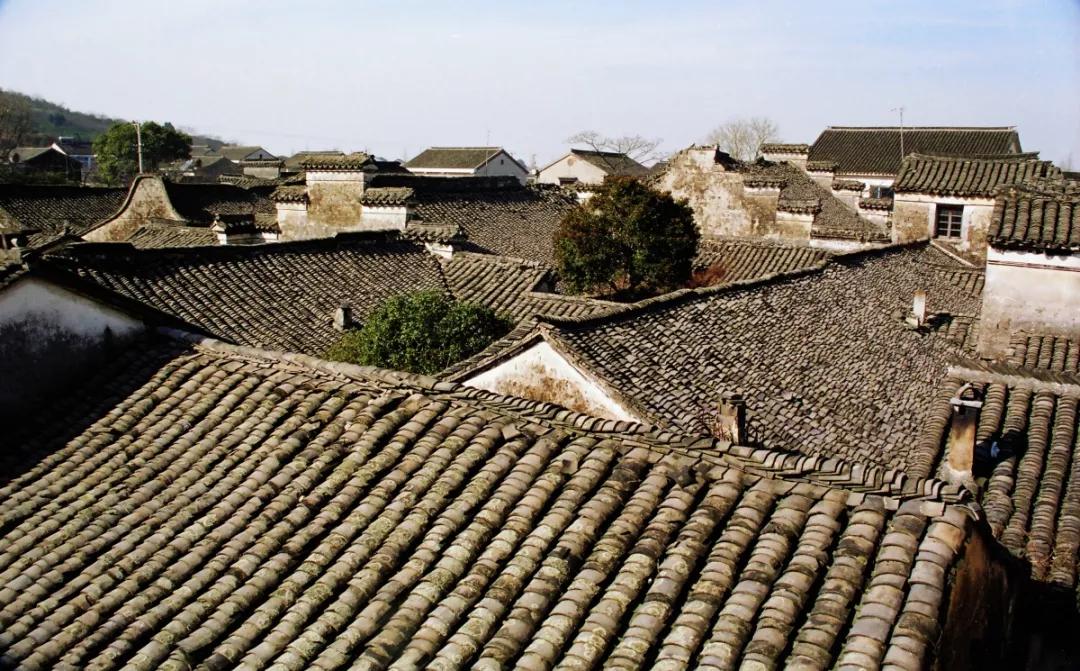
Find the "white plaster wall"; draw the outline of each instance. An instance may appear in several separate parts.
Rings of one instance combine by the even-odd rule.
[[[604,171],[587,161],[573,155],[569,154],[555,163],[540,171],[537,179],[537,183],[550,184],[560,184],[560,179],[575,179],[582,184],[600,184],[607,175]]]
[[[310,186],[314,184],[324,183],[357,182],[361,192],[367,175],[361,170],[309,170],[305,172],[306,185]]]
[[[511,176],[517,178],[520,182],[524,184],[528,177],[528,172],[521,167],[510,155],[505,152],[501,152],[475,172],[480,176]]]
[[[363,205],[360,224],[355,230],[405,230],[409,212],[407,206],[375,206]]]
[[[24,278],[0,293],[0,420],[16,417],[36,404],[41,397],[51,394],[89,372],[125,345],[125,341],[141,332],[144,326],[139,320],[56,285],[34,278]]]
[[[641,421],[607,394],[602,387],[565,359],[546,342],[540,342],[497,366],[463,381],[468,385],[497,393],[519,396],[539,401],[555,403],[576,411],[609,419],[637,422]]]
[[[993,210],[994,201],[990,198],[969,198],[923,194],[904,193],[894,196],[894,212],[901,216],[894,216],[894,221],[902,222],[902,227],[912,232],[919,228],[919,237],[905,237],[902,231],[894,231],[895,242],[903,242],[918,239],[928,239],[934,237],[937,205],[964,205],[961,226],[960,249],[982,256],[986,253],[988,229]]]
[[[1080,336],[1080,258],[1076,255],[1054,256],[1041,253],[1003,250],[990,247],[987,252],[987,262],[980,327],[979,354],[996,358],[1004,355],[1011,331],[1022,330]]]
[[[0,294],[0,324],[8,325],[23,322],[36,321],[35,328],[42,327],[54,328],[77,337],[100,337],[108,327],[114,335],[126,336],[143,329],[141,322],[119,311],[58,286],[35,278],[30,278],[18,282]]]

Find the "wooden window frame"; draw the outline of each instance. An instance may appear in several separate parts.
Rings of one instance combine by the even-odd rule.
[[[955,239],[959,240],[962,236],[963,224],[963,217],[964,205],[956,205],[938,204],[936,208],[934,222],[934,237],[938,238]]]

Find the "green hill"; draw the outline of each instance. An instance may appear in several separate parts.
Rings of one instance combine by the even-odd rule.
[[[29,105],[32,125],[31,135],[22,139],[22,144],[26,146],[46,145],[60,136],[72,136],[81,140],[92,140],[105,131],[112,125],[125,120],[75,111],[56,103],[17,92],[0,89],[0,107],[11,100],[23,100]],[[216,149],[226,143],[220,139],[199,135],[192,135],[192,144],[206,144]]]

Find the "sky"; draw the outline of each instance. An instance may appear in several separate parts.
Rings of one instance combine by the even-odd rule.
[[[675,151],[703,139],[711,129],[734,118],[763,115],[776,121],[783,141],[810,143],[828,125],[897,125],[902,106],[905,125],[1017,125],[1023,148],[1080,171],[1080,0],[834,1],[586,2],[569,0],[424,2],[417,0],[229,0],[0,0],[0,87],[37,95],[77,110],[130,119],[168,121],[184,129],[260,146],[280,155],[304,149],[364,150],[388,158],[407,158],[432,145],[502,145],[527,163],[543,165],[564,153],[568,136],[586,129],[609,135],[640,135],[661,139],[664,151]]]

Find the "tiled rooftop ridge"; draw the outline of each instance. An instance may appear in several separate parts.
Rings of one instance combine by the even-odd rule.
[[[567,664],[674,669],[796,660],[820,669],[838,662],[919,668],[935,642],[938,625],[915,627],[918,613],[939,610],[971,516],[967,505],[947,505],[954,492],[927,480],[909,500],[839,489],[847,482],[868,482],[868,471],[837,464],[815,485],[798,471],[810,461],[736,454],[694,461],[677,454],[679,439],[632,425],[597,423],[556,407],[467,390],[433,379],[201,341],[184,350],[133,360],[138,379],[123,389],[105,385],[73,406],[59,405],[45,429],[26,432],[38,463],[0,487],[0,649],[6,660],[28,666],[153,669],[253,667],[338,669],[428,665],[444,669]],[[902,599],[881,599],[888,586],[902,585]],[[733,466],[738,462],[769,471],[767,478]]]

